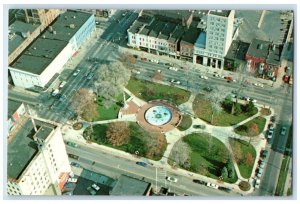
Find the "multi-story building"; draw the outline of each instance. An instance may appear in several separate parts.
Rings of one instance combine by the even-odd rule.
[[[19,131],[15,133],[9,141],[8,145],[7,168],[7,187],[6,191],[8,195],[44,195],[47,191],[47,194],[57,195],[61,195],[61,190],[66,182],[71,171],[71,169],[62,136],[60,129],[60,126],[47,122],[39,120],[32,120],[28,119],[20,128]]]
[[[69,10],[60,15],[52,25],[46,30],[33,42],[28,46],[18,58],[9,65],[9,69],[15,86],[24,87],[22,88],[45,87],[56,73],[60,73],[64,65],[80,47],[84,41],[90,37],[93,31],[95,31],[95,20],[94,15],[84,12]]]
[[[60,13],[60,9],[11,9],[9,12],[9,51],[8,64],[12,63],[40,34],[42,32],[57,18]]]
[[[263,77],[267,77],[272,79],[275,80],[278,70],[281,65],[281,52],[282,48],[278,45],[273,44],[272,42],[260,40],[258,39],[254,39],[251,43],[248,50],[246,54],[247,65],[250,71],[256,72]]]
[[[210,10],[207,15],[206,32],[203,32],[199,37],[196,42],[195,50],[193,58],[193,62],[201,64],[207,66],[212,66],[216,68],[220,68],[223,69],[224,65],[224,59],[233,39],[234,35],[234,16],[235,10]]]

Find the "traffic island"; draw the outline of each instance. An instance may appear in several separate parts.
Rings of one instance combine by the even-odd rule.
[[[74,124],[72,125],[74,126],[72,126],[74,130],[78,130],[82,129],[83,125],[83,123],[82,122],[78,122]]]
[[[248,182],[244,181],[241,181],[238,186],[239,186],[240,190],[245,191],[249,191],[251,187],[251,186]]]

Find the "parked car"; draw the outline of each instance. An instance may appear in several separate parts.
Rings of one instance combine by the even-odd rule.
[[[287,127],[286,129],[286,127],[282,127],[281,130],[280,134],[283,136],[287,135],[286,134]]]
[[[264,161],[263,163],[261,163],[259,164],[259,168],[263,169],[265,165]]]
[[[72,154],[68,154],[69,157],[77,160],[79,159],[79,156]],[[72,165],[72,164],[71,163],[71,165]]]
[[[275,131],[274,130],[274,124],[270,123],[269,126],[269,130]]]
[[[55,89],[52,93],[52,94],[50,95],[55,96],[59,93],[59,89]]]
[[[77,69],[73,74],[73,76],[77,76],[80,72],[82,70]]]
[[[254,86],[257,86],[263,88],[265,86],[263,84],[259,83],[253,83]]]
[[[159,64],[158,63],[160,62],[157,60],[153,59],[149,61]]]
[[[261,153],[262,158],[266,158],[268,154],[268,151],[266,150],[262,150]]]
[[[229,192],[233,191],[231,189],[226,187],[221,187],[221,185],[218,189],[229,193]]]
[[[258,101],[255,99],[250,98],[250,100],[252,103],[256,103]]]
[[[72,142],[66,142],[67,145],[77,148],[75,147],[79,147],[78,146],[76,143]]]
[[[258,178],[261,178],[262,174],[263,173],[257,172],[256,175]]]
[[[276,116],[271,116],[271,121],[274,123],[276,120]]]
[[[255,186],[254,186],[257,190],[260,186],[260,179],[256,179],[255,182]]]
[[[212,76],[217,77],[222,77],[218,74],[215,74]]]
[[[218,185],[211,183],[207,183],[206,187],[207,186],[215,189],[218,189],[220,187]]]
[[[100,189],[100,187],[94,183],[92,186],[92,188],[96,190],[97,191],[101,190]]]
[[[178,68],[174,67],[169,67],[169,69],[174,71],[178,71]]]
[[[64,81],[62,82],[61,83],[59,87],[59,88],[63,88],[67,82],[66,81]]]
[[[142,61],[147,61],[147,58],[141,58]]]
[[[68,182],[76,183],[78,179],[76,178],[68,178]]]
[[[89,80],[93,78],[94,74],[93,72],[92,72],[88,74],[87,79]]]
[[[158,68],[157,72],[161,73],[161,70],[159,69]]]
[[[71,162],[70,165],[77,167],[81,167],[79,166],[81,165],[75,162]]]
[[[205,129],[207,127],[204,125],[193,125],[193,128],[198,129]]]
[[[65,102],[66,98],[64,95],[62,95],[59,97],[59,101],[63,102],[64,100]]]
[[[230,76],[225,76],[224,79],[228,81],[233,81],[233,78]]]
[[[273,137],[274,131],[270,130],[268,132],[267,138],[270,139]]]
[[[138,162],[140,161],[136,162],[136,164],[141,166],[146,167],[147,165],[147,163],[143,162]]]
[[[193,182],[196,183],[204,185],[208,184],[207,183],[203,181],[197,179],[193,179]]]
[[[176,183],[178,180],[178,179],[173,177],[167,176],[166,179],[167,180],[171,182],[172,182]]]
[[[208,80],[207,79],[209,78],[207,76],[201,75],[200,78]]]
[[[182,83],[178,80],[172,79],[170,81],[171,83],[175,83],[179,85],[180,84]]]

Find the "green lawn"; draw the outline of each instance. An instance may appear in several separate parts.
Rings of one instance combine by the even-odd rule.
[[[230,160],[229,152],[225,145],[220,141],[214,137],[206,134],[194,133],[184,137],[183,140],[185,142],[190,146],[191,150],[191,168],[187,170],[195,172],[199,172],[204,170],[206,176],[216,179],[218,179],[221,174],[222,169]],[[234,178],[227,178],[223,180],[226,182],[233,183],[237,181],[237,177],[235,173]]]
[[[129,122],[130,134],[130,139],[128,143],[120,146],[113,146],[106,138],[106,133],[109,124],[98,124],[93,126],[94,131],[92,135],[91,140],[93,142],[113,148],[117,149],[133,154],[137,151],[139,152],[139,156],[146,157],[150,159],[157,160],[161,159],[165,150],[167,146],[167,143],[164,135],[157,133],[152,133],[148,132],[143,129],[137,124],[133,122]],[[86,129],[83,134],[85,135]]]
[[[240,148],[241,157],[240,161],[237,162],[241,175],[245,178],[250,178],[254,164],[254,163],[256,156],[256,152],[254,148],[251,144],[248,144],[248,142],[236,139],[230,138],[229,137],[229,141],[231,145],[233,153],[234,152],[238,151],[232,147],[236,146],[237,144]],[[247,165],[245,161],[246,161],[246,157],[247,153],[249,153],[252,155],[253,161],[251,165]]]
[[[183,114],[182,119],[178,127],[179,130],[182,131],[186,130],[191,126],[192,122],[192,120],[190,116],[188,115],[184,115]]]
[[[218,126],[231,126],[236,124],[252,116],[245,112],[240,113],[242,114],[236,115],[226,112],[224,109],[222,112],[218,114],[214,114],[213,125]],[[193,109],[197,117],[209,123],[211,122],[211,118],[212,110],[210,103],[210,102],[204,99],[204,95],[200,94],[198,94],[195,99],[193,103]],[[253,115],[257,113],[257,108],[256,111]]]
[[[98,97],[98,102],[97,100],[98,106],[97,110],[99,114],[99,116],[98,117],[94,119],[94,121],[98,121],[105,120],[115,119],[118,118],[118,114],[121,108],[121,104],[117,103],[117,102],[112,105],[108,108],[105,108],[101,103],[101,97]],[[117,97],[117,101],[123,102],[123,93],[122,93]],[[126,93],[126,99],[130,98],[129,97]]]
[[[287,177],[288,172],[289,158],[288,156],[284,156],[283,160],[282,161],[280,172],[277,185],[275,193],[275,195],[280,196],[284,195],[283,194],[283,192],[285,184]]]
[[[266,122],[266,119],[263,117],[259,116],[253,119],[254,120],[249,121],[246,123],[234,129],[234,131],[238,134],[239,134],[243,136],[247,136],[247,131],[251,123],[256,123],[258,125],[259,133],[259,134],[262,133],[263,130]]]
[[[189,99],[191,93],[190,92],[173,86],[169,86],[151,82],[143,80],[139,80],[132,78],[131,78],[126,88],[131,91],[134,95],[146,101],[149,101],[158,99],[167,100],[177,105],[179,105],[185,102]]]

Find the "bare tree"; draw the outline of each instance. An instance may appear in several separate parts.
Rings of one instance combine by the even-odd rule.
[[[230,142],[234,158],[237,163],[242,159],[242,152],[238,141],[233,140],[233,141]]]
[[[130,70],[132,70],[135,66],[137,60],[136,59],[132,54],[124,53],[122,53],[120,57],[120,61],[123,65],[124,66]]]
[[[86,120],[88,121],[92,121],[93,119],[94,118],[98,116],[97,107],[95,101],[95,94],[91,91],[87,89],[83,88],[79,90],[78,90],[73,97],[71,103],[71,107],[78,115],[82,117]]]
[[[219,113],[224,109],[221,106],[221,102],[223,101],[226,96],[226,94],[228,91],[228,90],[221,88],[214,88],[212,92],[208,93],[205,97],[206,101],[207,99],[211,104],[212,109],[211,122],[209,123],[213,124],[213,118],[215,113]]]
[[[152,78],[154,81],[162,81],[163,79],[163,77],[161,73],[157,71],[156,70]]]
[[[253,163],[254,159],[251,153],[247,153],[246,156],[245,160],[245,164],[248,166],[251,166]]]
[[[98,70],[98,77],[95,82],[96,87],[98,96],[102,96],[103,100],[104,107],[108,107],[113,104],[112,103],[117,101],[117,98],[119,94],[123,92],[124,95],[123,89],[127,84],[130,78],[131,73],[129,69],[125,68],[121,62],[113,62],[113,63],[102,65]],[[124,105],[125,103],[125,95],[124,97]]]
[[[253,137],[258,135],[259,133],[259,129],[257,124],[252,122],[247,129],[247,134],[249,138],[248,146],[250,144]]]
[[[171,160],[175,162],[180,165],[184,166],[186,168],[190,168],[191,163],[190,162],[190,158],[191,150],[188,144],[181,140],[177,141],[179,142],[176,142],[175,146],[174,146],[170,155]]]
[[[130,138],[130,130],[127,123],[123,122],[115,122],[110,124],[106,133],[106,137],[110,143],[114,146],[120,146],[124,144],[128,143],[128,142]]]

